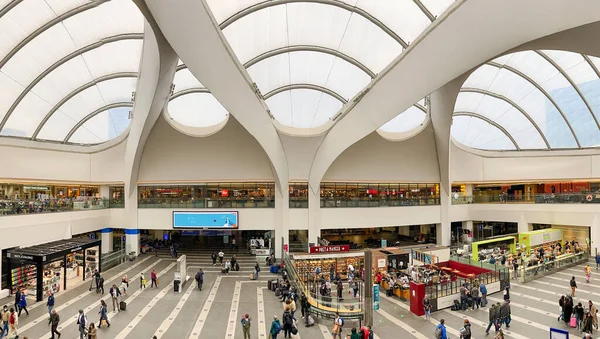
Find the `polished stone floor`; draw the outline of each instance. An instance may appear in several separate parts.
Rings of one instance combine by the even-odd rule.
[[[249,276],[255,261],[248,255],[239,255],[241,271],[223,275],[218,267],[213,267],[208,254],[188,255],[189,274],[193,276],[198,267],[203,267],[205,272],[204,288],[201,292],[191,283],[186,284],[180,293],[173,292],[172,286],[175,261],[167,256],[142,255],[135,261],[123,264],[104,273],[106,287],[119,282],[122,274],[128,274],[132,282],[126,299],[128,304],[127,311],[109,314],[111,328],[100,328],[98,338],[151,338],[154,334],[159,338],[243,338],[240,321],[242,314],[249,313],[254,321],[251,330],[251,338],[266,339],[273,314],[281,317],[282,305],[267,288],[267,280],[275,276],[263,270],[258,281],[250,281]],[[505,333],[507,338],[548,338],[549,327],[568,328],[557,320],[559,294],[568,292],[568,283],[571,276],[576,276],[579,286],[575,300],[585,302],[589,299],[600,302],[600,272],[594,269],[591,283],[586,285],[583,272],[584,264],[523,285],[513,282],[511,291],[512,319],[511,328]],[[488,315],[485,309],[464,312],[442,311],[434,313],[430,322],[411,314],[406,303],[383,296],[381,302],[381,309],[375,312],[374,331],[377,338],[432,338],[435,326],[440,319],[445,318],[450,338],[457,338],[464,318],[471,319],[473,338],[484,338]],[[84,284],[56,295],[56,308],[61,317],[59,329],[63,334],[61,338],[79,338],[76,319],[78,309],[84,309],[90,321],[98,322],[98,312],[101,298],[106,299],[112,312],[108,295],[101,295],[88,291],[89,285]],[[45,303],[37,303],[30,306],[30,316],[23,315],[19,320],[19,335],[34,339],[50,337]],[[316,326],[306,328],[300,323],[299,332],[294,338],[330,339],[331,321],[318,319]],[[151,269],[159,273],[160,287],[139,290],[139,273],[144,272],[148,280]],[[347,320],[344,330],[348,331],[357,324]],[[581,337],[575,329],[569,329],[573,337]],[[500,301],[501,295],[490,296],[491,301]],[[3,299],[3,304],[13,304],[11,299]]]

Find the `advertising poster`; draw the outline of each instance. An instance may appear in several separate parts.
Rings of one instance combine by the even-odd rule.
[[[380,300],[380,286],[376,284],[373,288],[374,288],[373,293],[373,306],[375,311],[379,310]]]
[[[209,228],[232,229],[236,229],[239,227],[238,220],[238,211],[233,211],[231,212],[173,212],[173,228]]]

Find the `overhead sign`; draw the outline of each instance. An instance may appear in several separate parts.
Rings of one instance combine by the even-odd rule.
[[[238,211],[222,212],[181,212],[175,211],[173,214],[173,228],[221,228],[236,229],[239,227],[238,216]]]
[[[350,246],[348,245],[332,245],[328,246],[311,246],[309,250],[309,253],[323,253],[342,252],[349,252],[350,250]]]
[[[10,258],[16,259],[33,260],[33,256],[19,254],[7,253],[7,257]]]

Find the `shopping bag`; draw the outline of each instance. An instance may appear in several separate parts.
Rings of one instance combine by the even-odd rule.
[[[108,324],[106,320],[104,319],[102,319],[101,322],[101,326],[108,326]]]

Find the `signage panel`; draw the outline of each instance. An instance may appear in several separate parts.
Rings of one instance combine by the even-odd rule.
[[[237,229],[239,226],[238,215],[238,211],[216,212],[179,212],[175,211],[173,214],[173,228],[200,228],[211,229],[209,228],[218,229]]]
[[[377,284],[376,283],[373,287],[373,305],[374,311],[375,311],[379,310],[380,304],[380,286]]]
[[[350,246],[348,245],[331,245],[327,246],[311,246],[309,250],[309,253],[324,253],[343,252],[349,252],[350,250]]]

